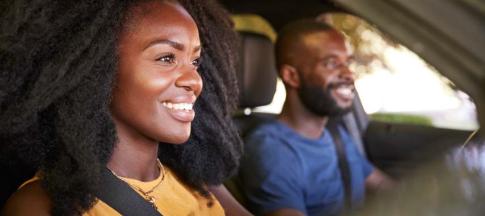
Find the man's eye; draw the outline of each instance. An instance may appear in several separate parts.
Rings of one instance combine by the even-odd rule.
[[[323,62],[323,64],[326,69],[333,70],[339,67],[340,65],[340,64],[336,59],[332,58],[328,59]]]
[[[201,60],[202,59],[199,58],[195,59],[192,61],[192,65],[196,67],[196,68],[200,66],[201,62]]]
[[[175,55],[171,54],[167,54],[169,55],[165,55],[157,59],[157,61],[159,61],[165,64],[174,64],[176,59],[175,60]]]
[[[349,67],[355,66],[357,64],[357,60],[354,58],[349,58],[345,63],[346,66]]]

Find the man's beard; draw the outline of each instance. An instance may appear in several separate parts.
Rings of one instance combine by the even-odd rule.
[[[340,107],[332,96],[330,92],[340,85],[346,83],[332,83],[327,86],[324,90],[321,86],[317,85],[308,84],[303,78],[298,92],[299,96],[304,106],[313,113],[319,116],[323,116],[336,117],[341,116],[347,113],[351,110],[351,106],[344,108]]]

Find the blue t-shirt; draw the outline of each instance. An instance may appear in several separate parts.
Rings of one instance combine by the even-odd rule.
[[[344,200],[344,191],[341,179],[336,150],[331,136],[326,129],[319,139],[314,140],[303,137],[278,120],[258,127],[246,140],[244,155],[241,162],[240,179],[241,187],[248,199],[249,208],[258,215],[283,208],[294,208],[310,216],[335,215],[342,211]],[[343,142],[345,146],[351,174],[352,202],[354,206],[363,200],[365,191],[364,185],[366,179],[374,168],[358,151],[351,138],[344,129],[339,128]]]

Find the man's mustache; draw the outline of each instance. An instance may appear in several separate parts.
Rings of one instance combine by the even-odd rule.
[[[338,82],[334,82],[329,84],[327,88],[328,90],[329,88],[329,90],[338,88],[342,86],[348,86],[355,90],[355,86],[353,81],[340,81]]]

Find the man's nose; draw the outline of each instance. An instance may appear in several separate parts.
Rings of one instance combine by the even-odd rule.
[[[350,70],[348,66],[344,66],[340,69],[339,74],[339,78],[348,82],[354,82],[355,80],[355,74]]]

